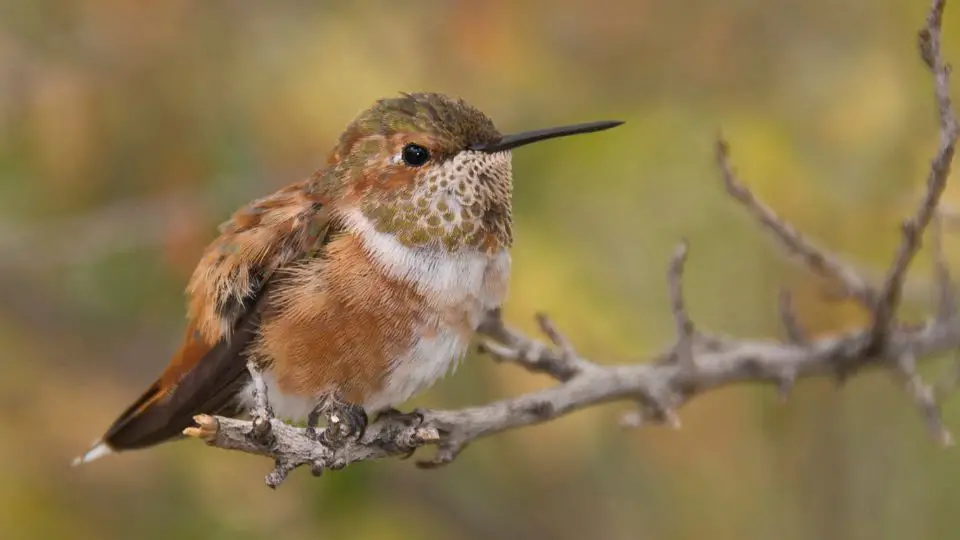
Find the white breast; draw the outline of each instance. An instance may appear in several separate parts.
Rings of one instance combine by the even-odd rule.
[[[371,398],[365,406],[369,412],[398,405],[429,386],[456,366],[467,350],[471,336],[479,324],[485,311],[500,306],[505,299],[510,268],[510,255],[505,249],[491,256],[471,249],[452,252],[428,249],[413,249],[403,245],[392,235],[378,232],[359,210],[346,213],[345,220],[348,227],[360,237],[366,250],[388,275],[413,285],[427,300],[422,322],[424,329],[413,347],[403,356],[393,359],[393,369],[382,391]],[[460,322],[458,326],[445,321]]]
[[[469,344],[469,338],[464,339],[459,332],[443,330],[433,337],[420,337],[414,346],[404,355],[393,360],[392,369],[380,391],[370,396],[364,406],[369,413],[397,406],[430,386],[449,372],[453,372],[465,353]]]
[[[411,284],[432,303],[445,307],[455,305],[470,297],[476,298],[487,309],[498,306],[504,300],[510,268],[510,255],[506,249],[492,255],[469,249],[452,252],[442,250],[408,247],[399,242],[394,235],[377,231],[373,225],[357,208],[345,213],[344,218],[348,228],[360,237],[366,250],[389,276]]]

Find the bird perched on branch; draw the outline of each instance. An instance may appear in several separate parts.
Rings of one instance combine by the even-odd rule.
[[[337,419],[340,429],[322,431],[321,442],[330,445],[362,435],[369,415],[390,411],[443,376],[464,353],[485,312],[503,304],[510,270],[512,174],[511,149],[550,138],[609,129],[621,122],[596,122],[502,136],[488,117],[465,102],[434,93],[415,93],[378,101],[348,125],[322,168],[308,178],[246,205],[221,226],[219,236],[206,248],[188,284],[188,323],[182,345],[158,379],[116,419],[103,436],[76,463],[88,462],[113,452],[143,448],[179,437],[197,414],[240,415],[254,406],[252,369],[263,379],[273,412],[280,418],[307,422],[312,434],[322,417]]]

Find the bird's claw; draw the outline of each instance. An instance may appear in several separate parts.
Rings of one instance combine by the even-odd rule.
[[[340,447],[349,440],[360,440],[364,436],[368,422],[368,418],[362,406],[355,404],[335,401],[331,402],[325,401],[317,406],[308,417],[307,436],[316,441],[330,448],[336,448]],[[318,432],[319,419],[321,415],[327,419],[327,426],[322,432]]]
[[[382,421],[395,423],[386,429],[391,430],[414,428],[421,426],[425,420],[425,416],[421,409],[415,409],[409,412],[404,413],[394,408],[389,408],[380,412],[377,416],[375,421],[378,422]],[[415,453],[417,446],[409,447],[405,445],[398,445],[393,437],[382,437],[380,444],[388,453],[399,455],[399,459],[405,460],[411,457]]]

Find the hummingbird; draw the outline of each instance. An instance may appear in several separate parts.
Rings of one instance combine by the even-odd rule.
[[[180,438],[198,413],[241,416],[255,407],[252,367],[263,380],[273,415],[286,421],[305,422],[314,437],[321,418],[341,422],[341,436],[361,437],[371,415],[400,413],[394,408],[432,385],[460,362],[484,314],[505,302],[511,266],[512,226],[512,149],[548,139],[609,129],[623,122],[602,121],[503,135],[486,115],[461,99],[425,92],[380,99],[353,119],[341,134],[322,167],[307,178],[241,207],[219,229],[219,236],[205,248],[187,286],[187,322],[182,344],[161,374],[74,464],[89,462],[112,453],[145,448]],[[337,440],[321,436],[316,437],[324,444],[337,445]]]

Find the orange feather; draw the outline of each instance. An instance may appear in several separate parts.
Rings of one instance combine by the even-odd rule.
[[[328,237],[331,227],[330,212],[315,199],[303,183],[298,183],[253,202],[236,212],[221,228],[221,234],[205,250],[187,288],[189,320],[182,344],[156,381],[114,421],[101,440],[113,451],[149,446],[179,436],[182,430],[192,424],[192,417],[198,413],[222,414],[236,406],[235,397],[249,379],[246,367],[246,350],[258,334],[261,308],[272,276],[276,270],[300,258],[311,255]]]

